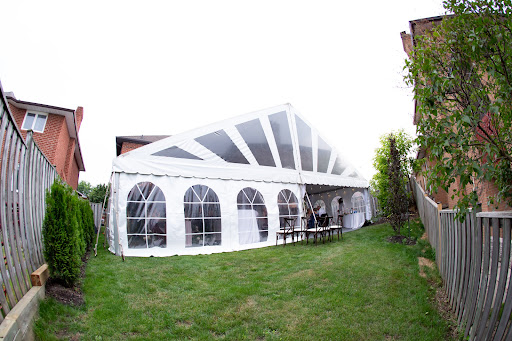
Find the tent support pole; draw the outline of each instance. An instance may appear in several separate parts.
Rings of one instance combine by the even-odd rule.
[[[104,199],[102,207],[101,215],[100,220],[100,226],[98,226],[97,236],[95,245],[94,250],[95,258],[97,255],[97,249],[101,227],[101,218],[103,215],[105,208],[105,207],[107,196],[105,196]],[[113,173],[112,173],[108,184],[110,191],[110,196],[111,194],[111,189],[112,177]]]

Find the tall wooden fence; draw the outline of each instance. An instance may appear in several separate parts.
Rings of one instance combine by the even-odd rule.
[[[512,310],[512,291],[510,285],[512,270],[511,236],[512,212],[469,212],[462,222],[455,218],[456,212],[452,210],[440,210],[437,205],[425,196],[418,184],[414,182],[416,202],[430,242],[436,251],[436,260],[452,310],[456,315],[459,326],[470,340],[512,340],[511,314]]]
[[[42,239],[42,226],[45,209],[45,193],[51,186],[58,175],[55,169],[39,149],[33,140],[32,133],[28,131],[26,143],[23,139],[8,108],[7,102],[0,83],[0,141],[2,141],[0,152],[0,240],[2,247],[0,247],[0,282],[2,286],[0,290],[0,323],[4,317],[31,287],[30,274],[44,263]]]
[[[90,205],[93,212],[94,220],[94,222],[96,229],[99,229],[101,226],[102,212],[103,204],[99,203],[92,203],[91,201]]]

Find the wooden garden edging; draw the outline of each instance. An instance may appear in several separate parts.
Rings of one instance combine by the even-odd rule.
[[[455,219],[456,211],[442,209],[425,195],[419,185],[413,180],[413,191],[420,215],[430,242],[436,252],[436,260],[452,310],[457,317],[458,325],[469,340],[512,340],[512,328],[509,322],[512,311],[512,293],[510,284],[511,276],[512,212],[469,212],[463,222]]]

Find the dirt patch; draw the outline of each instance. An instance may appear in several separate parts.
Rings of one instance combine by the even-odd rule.
[[[427,267],[431,269],[434,269],[434,262],[426,258],[422,257],[418,257],[419,269],[419,275],[424,278],[427,278],[427,276],[424,270],[426,266]]]
[[[438,288],[435,295],[435,302],[438,310],[442,318],[448,321],[450,326],[449,329],[449,335],[450,339],[455,340],[459,340],[459,331],[457,327],[457,317],[451,309],[449,302],[449,296],[441,289],[443,288]]]
[[[180,320],[176,321],[176,326],[182,328],[189,329],[193,324],[193,322],[188,320]]]
[[[406,245],[414,245],[416,244],[416,240],[415,239],[400,235],[396,235],[388,238],[387,239],[388,242],[393,243],[398,243]]]
[[[84,300],[83,296],[82,287],[83,280],[85,277],[85,270],[90,254],[89,250],[82,259],[82,265],[80,269],[80,276],[75,285],[70,288],[66,287],[60,282],[50,277],[46,283],[46,287],[45,292],[47,297],[51,297],[60,302],[67,305],[75,306],[79,306],[84,304]]]
[[[427,232],[425,232],[420,239],[423,240],[428,240],[428,237]]]

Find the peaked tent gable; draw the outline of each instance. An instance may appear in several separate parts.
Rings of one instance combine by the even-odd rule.
[[[244,179],[252,178],[262,181],[302,182],[305,174],[311,183],[366,187],[368,183],[336,150],[329,142],[319,135],[318,131],[289,104],[285,104],[271,108],[235,117],[166,138],[147,145],[122,155],[115,159],[113,163],[115,171],[130,173],[155,174],[163,174],[189,177]],[[179,171],[178,166],[186,167]]]

